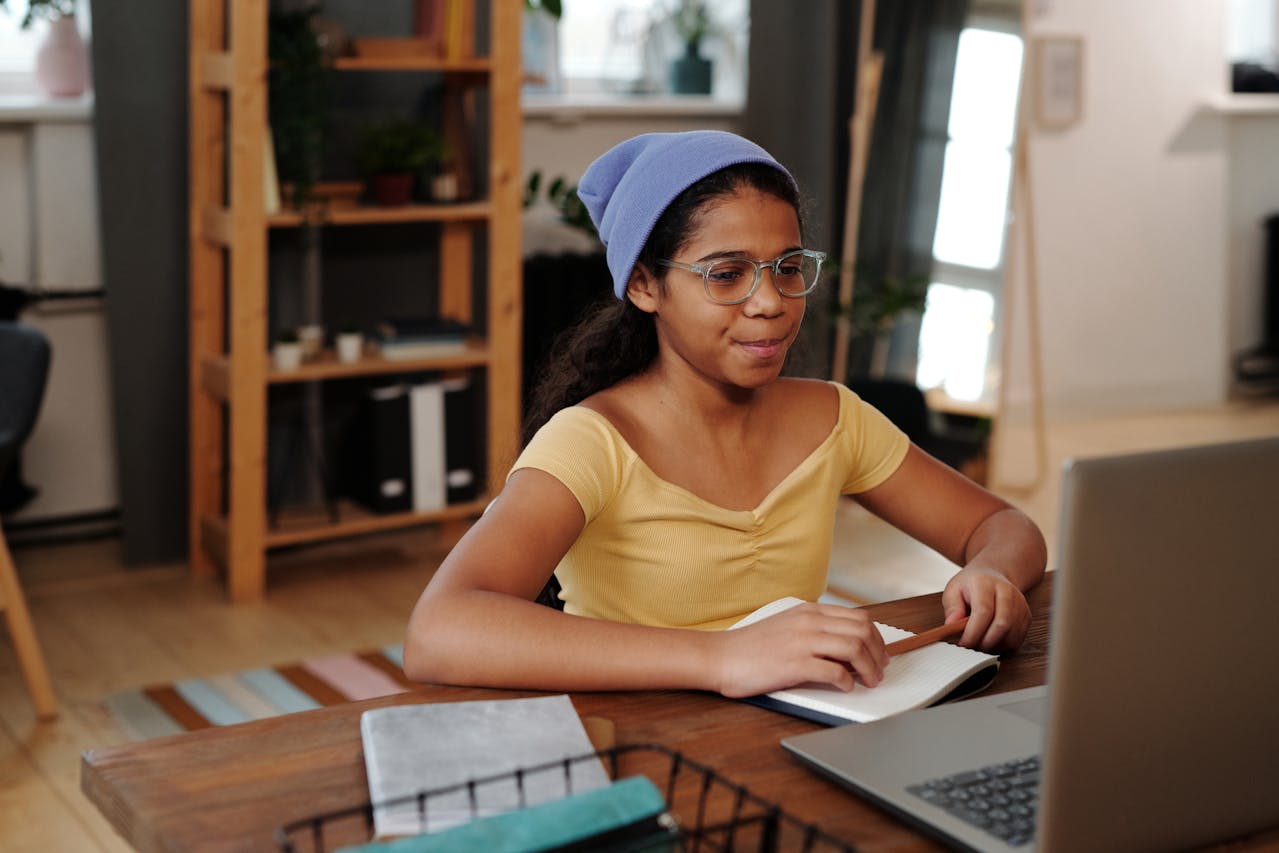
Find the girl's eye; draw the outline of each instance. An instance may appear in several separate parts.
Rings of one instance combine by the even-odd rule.
[[[717,264],[711,267],[707,273],[707,280],[714,284],[731,284],[741,279],[745,274],[742,265],[729,263],[731,264]]]

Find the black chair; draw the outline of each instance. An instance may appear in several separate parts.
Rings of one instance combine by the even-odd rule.
[[[12,323],[0,322],[0,476],[10,467],[33,428],[44,393],[50,358],[49,344],[43,334],[31,328]],[[5,612],[19,664],[39,716],[47,719],[57,715],[57,706],[48,671],[4,535],[0,526],[0,609]]]
[[[984,431],[951,429],[945,426],[937,414],[929,409],[923,391],[911,381],[897,379],[862,379],[848,380],[847,386],[863,400],[881,412],[923,450],[951,467],[960,470],[981,456],[987,446]]]

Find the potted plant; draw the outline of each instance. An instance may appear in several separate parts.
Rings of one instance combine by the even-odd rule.
[[[29,0],[21,25],[22,29],[28,29],[38,20],[48,21],[48,31],[36,54],[35,77],[38,86],[49,95],[57,97],[74,97],[83,94],[88,85],[88,53],[75,19],[76,0]],[[0,0],[0,7],[9,12],[8,0]]]
[[[700,50],[703,39],[718,34],[719,30],[712,19],[706,0],[679,0],[670,14],[670,21],[683,45],[684,53],[672,61],[670,67],[670,83],[672,92],[679,94],[710,94],[713,68],[711,60],[701,55]]]
[[[368,181],[372,195],[378,204],[385,206],[403,205],[411,199],[415,177],[421,172],[438,165],[444,154],[443,138],[434,129],[418,121],[405,119],[391,119],[383,122],[367,125],[361,132],[357,154],[359,168]]]
[[[309,6],[300,9],[270,12],[268,21],[269,93],[269,120],[279,181],[288,187],[286,202],[298,210],[311,213],[314,190],[320,174],[327,131],[329,58],[319,29],[318,6]]]

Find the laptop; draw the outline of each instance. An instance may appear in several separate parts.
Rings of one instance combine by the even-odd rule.
[[[1047,684],[784,739],[781,745],[800,759],[955,848],[981,851],[1154,850],[1187,848],[1279,826],[1279,442],[1278,438],[1070,461],[1065,464]]]

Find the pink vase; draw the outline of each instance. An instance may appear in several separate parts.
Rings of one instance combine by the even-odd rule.
[[[66,16],[51,22],[46,37],[37,50],[35,72],[36,83],[46,94],[57,97],[74,97],[84,93],[88,84],[88,60],[86,47],[73,16]]]

